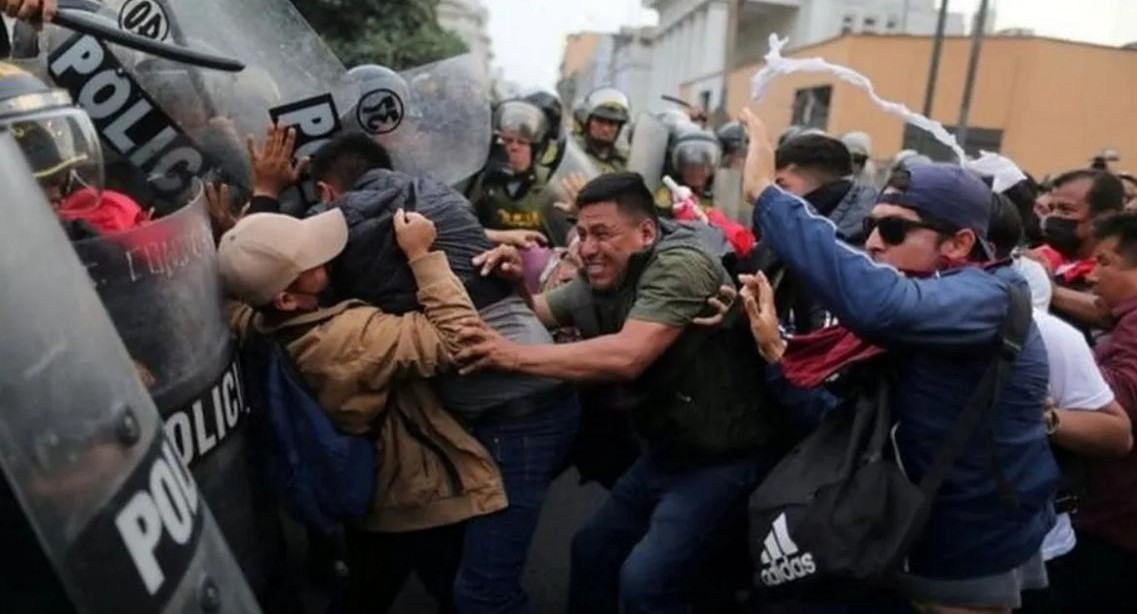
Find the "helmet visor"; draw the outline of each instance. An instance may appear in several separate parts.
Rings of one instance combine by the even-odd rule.
[[[96,207],[104,185],[104,168],[98,134],[88,115],[78,108],[66,107],[50,109],[8,119],[6,124],[22,150],[35,178],[53,205],[58,208],[78,193],[84,193],[85,198],[77,199]]]
[[[545,115],[535,106],[529,103],[520,101],[509,101],[502,104],[497,110],[494,121],[495,129],[499,134],[508,135],[526,140],[532,145],[544,140],[548,131],[548,124]]]
[[[615,121],[625,122],[629,120],[630,102],[627,96],[619,90],[614,88],[602,88],[591,93],[588,97],[589,116],[596,116]]]
[[[721,150],[717,143],[706,141],[690,141],[676,144],[673,154],[672,162],[675,169],[684,170],[689,168],[704,167],[710,169],[716,168],[721,160]]]

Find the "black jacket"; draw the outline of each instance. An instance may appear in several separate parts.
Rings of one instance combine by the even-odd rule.
[[[464,283],[477,309],[507,298],[513,291],[508,283],[494,277],[482,277],[470,260],[493,247],[467,201],[460,193],[437,181],[427,178],[418,178],[398,172],[376,169],[365,174],[351,190],[330,205],[343,211],[349,227],[349,238],[346,248],[332,265],[332,284],[337,300],[352,298],[367,301],[388,313],[399,314],[415,311],[417,307],[415,280],[395,239],[393,221],[395,210],[417,211],[435,223],[438,234],[434,248],[445,252],[452,270]],[[328,208],[320,205],[309,212],[315,213]]]

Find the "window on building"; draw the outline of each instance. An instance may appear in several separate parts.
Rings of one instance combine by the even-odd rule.
[[[792,119],[791,124],[827,130],[832,93],[832,86],[827,85],[797,90],[795,96]]]
[[[704,113],[710,113],[711,109],[711,102],[712,92],[709,90],[702,90],[699,95],[699,103]]]
[[[922,153],[937,161],[951,162],[956,160],[951,150],[937,141],[927,132],[909,124],[905,126],[902,149],[912,149]],[[965,151],[968,155],[975,157],[979,155],[980,150],[1000,153],[1004,130],[988,128],[972,127],[968,131],[967,142],[962,144]],[[957,126],[944,126],[952,135],[957,132]]]
[[[875,32],[877,24],[877,19],[874,17],[865,17],[863,21],[863,29],[868,32]]]
[[[887,31],[891,32],[897,30],[899,26],[899,21],[896,17],[890,16],[888,19],[886,26]]]

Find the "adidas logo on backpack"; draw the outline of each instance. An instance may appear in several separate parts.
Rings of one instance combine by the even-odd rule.
[[[811,553],[799,553],[799,548],[789,536],[786,517],[784,512],[774,520],[771,530],[764,539],[764,547],[760,558],[762,565],[760,576],[763,583],[770,588],[788,582],[801,579],[815,573],[816,567]]]

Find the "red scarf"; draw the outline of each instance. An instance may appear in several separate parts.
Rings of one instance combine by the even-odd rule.
[[[831,377],[849,366],[867,361],[887,351],[862,339],[839,324],[816,332],[789,339],[783,359],[783,371],[788,381],[798,387],[813,388],[823,384]],[[985,269],[1005,265],[1007,260],[984,263],[956,261],[948,262],[941,272],[972,266]],[[906,277],[923,278],[932,277],[934,273],[905,272]]]

